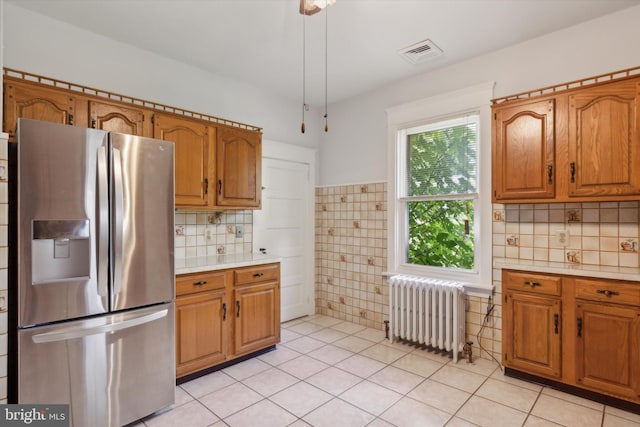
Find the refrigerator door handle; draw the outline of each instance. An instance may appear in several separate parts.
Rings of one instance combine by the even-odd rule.
[[[113,223],[114,227],[113,234],[113,291],[114,295],[120,293],[122,286],[123,271],[122,273],[124,244],[123,235],[124,196],[123,191],[124,188],[121,155],[120,149],[113,148],[113,175],[114,187],[113,192],[114,196],[113,203]]]
[[[108,297],[108,236],[109,232],[108,193],[108,181],[107,158],[106,146],[101,146],[98,150],[97,158],[98,162],[97,166],[98,172],[97,176],[98,186],[98,202],[97,225],[98,229],[97,262],[97,273],[98,295],[104,297]]]
[[[168,309],[164,309],[148,314],[144,314],[134,318],[125,320],[117,323],[105,324],[87,327],[81,325],[72,327],[56,332],[48,332],[32,336],[33,343],[47,343],[63,341],[100,334],[110,333],[137,326],[157,320],[168,315]]]

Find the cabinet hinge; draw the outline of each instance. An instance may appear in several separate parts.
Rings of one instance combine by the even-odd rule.
[[[154,124],[155,124],[155,115],[152,115],[151,118],[151,123]]]

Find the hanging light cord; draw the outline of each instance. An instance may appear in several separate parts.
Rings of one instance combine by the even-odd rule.
[[[324,131],[328,133],[328,94],[327,96],[328,90],[328,11],[329,7],[326,7],[325,14],[325,112],[324,116],[325,120],[325,124]]]
[[[305,110],[308,110],[308,107],[306,103],[306,24],[305,13],[302,16],[303,27],[302,50],[302,96],[303,100],[302,109],[302,116],[301,133],[305,134]]]

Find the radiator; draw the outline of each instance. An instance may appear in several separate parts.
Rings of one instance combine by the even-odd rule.
[[[464,289],[462,283],[457,282],[404,275],[396,275],[389,278],[390,291],[389,295],[390,301],[389,338],[392,343],[396,339],[401,339],[424,345],[440,351],[452,352],[454,362],[458,361],[458,353],[462,351],[465,341],[465,314]]]

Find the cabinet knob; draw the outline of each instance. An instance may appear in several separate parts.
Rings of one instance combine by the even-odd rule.
[[[202,286],[208,283],[206,282],[208,281],[197,281],[199,282],[194,282],[193,285],[196,286]]]
[[[227,307],[226,303],[223,303],[223,307],[222,305],[223,311],[223,321],[227,320],[226,319],[227,313]]]
[[[533,288],[537,286],[540,286],[540,284],[539,282],[531,281],[525,281],[524,284],[525,285],[529,286]]]
[[[236,317],[240,317],[240,302],[238,299],[236,302],[237,310]]]
[[[548,184],[553,184],[553,166],[552,164],[548,164],[547,166]]]
[[[253,277],[261,277],[265,274],[264,273],[261,272],[253,274]]]

